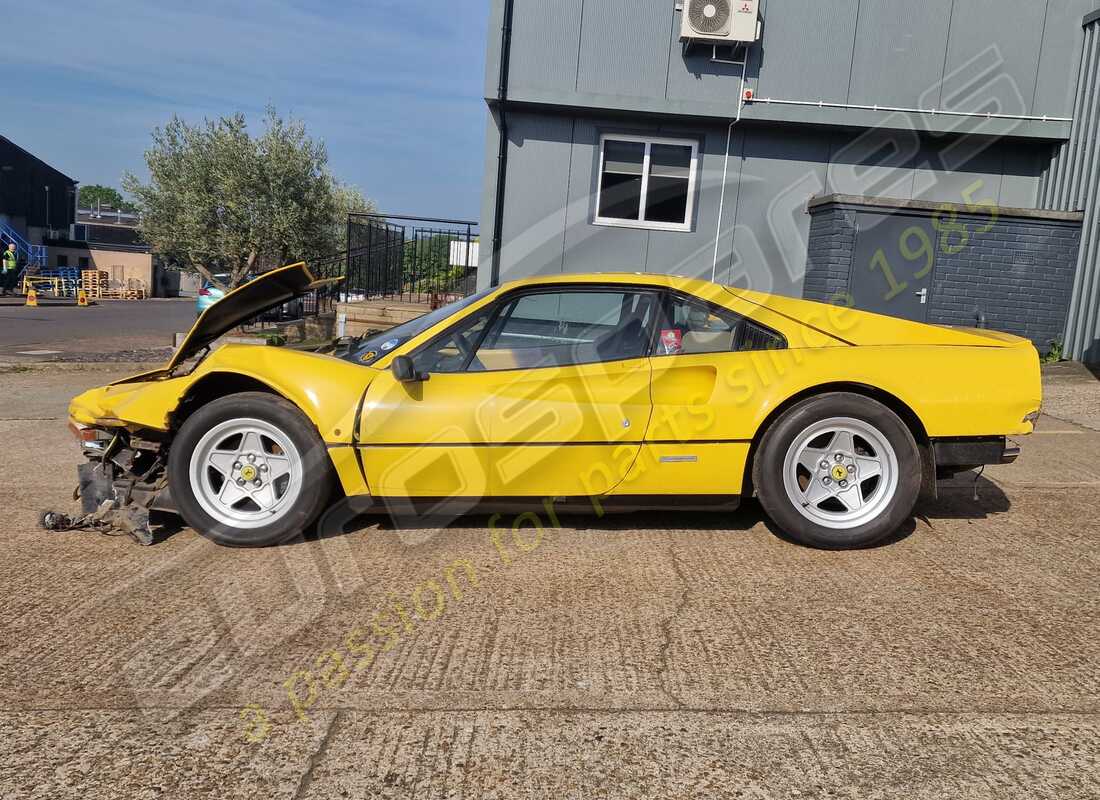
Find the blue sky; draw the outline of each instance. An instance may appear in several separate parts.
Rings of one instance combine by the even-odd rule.
[[[335,175],[357,186],[387,212],[477,219],[480,207],[486,107],[482,101],[488,0],[321,0],[245,2],[197,0],[169,3],[158,0],[63,0],[49,3],[7,3],[0,24],[4,45],[0,49],[1,133],[80,182],[117,185],[124,170],[144,174],[143,156],[151,130],[175,113],[192,122],[240,111],[257,122],[267,104],[305,121],[310,134],[325,141]]]

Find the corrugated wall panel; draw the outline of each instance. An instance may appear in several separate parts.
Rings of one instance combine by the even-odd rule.
[[[926,0],[918,4],[910,0],[861,0],[850,93],[848,102],[856,104],[886,104],[921,108],[928,93],[937,90],[942,78],[951,14],[952,0]]]
[[[944,143],[933,140],[922,143],[922,150],[915,169],[913,199],[939,202],[966,203],[966,189],[976,187],[975,199],[990,199],[996,202],[1001,193],[1004,162],[1004,152],[1002,147],[995,143],[986,143],[983,139],[972,142],[973,147],[966,153],[968,157],[964,163],[958,164],[952,163],[950,168],[946,168],[943,150],[955,143]]]
[[[566,225],[566,201],[572,153],[573,122],[571,118],[512,112],[508,117],[509,147],[508,184],[506,188],[502,266],[501,281],[534,275],[557,274],[562,271],[563,238]],[[513,272],[518,267],[522,269],[521,275]]]
[[[806,211],[806,201],[824,190],[830,147],[829,139],[807,131],[764,130],[747,130],[739,177],[740,183],[732,242],[734,264],[720,265],[718,280],[749,288],[800,297],[805,269],[810,219]]]
[[[1048,0],[1035,93],[1035,102],[1031,113],[1036,115],[1069,116],[1075,94],[1074,76],[1081,56],[1079,27],[1083,16],[1097,7],[1097,0]]]
[[[759,66],[758,97],[820,101],[844,103],[847,97],[857,16],[858,0],[769,0],[765,19],[763,40],[757,52]]]
[[[1019,99],[1015,111],[1069,117],[1071,93],[1066,78],[1080,58],[1077,22],[1093,0],[850,0],[761,0],[764,36],[754,50],[748,76],[758,97],[972,110],[981,106],[982,92],[957,92],[973,78],[974,68],[962,70],[947,87],[948,102],[942,103],[939,88],[946,61],[949,74],[994,45]],[[673,0],[516,0],[511,77],[512,99],[607,109],[652,111],[659,104],[674,100],[681,113],[723,117],[724,99],[737,96],[739,69],[711,63],[698,47],[685,57],[679,44],[680,15]],[[492,97],[496,91],[503,0],[490,0],[485,95]],[[865,116],[850,111],[854,125],[866,125]],[[789,113],[805,120],[808,110],[788,108]]]
[[[1047,171],[1041,195],[1047,207],[1056,210],[1084,209],[1085,214],[1079,258],[1066,327],[1065,351],[1068,356],[1091,362],[1100,362],[1100,76],[1100,20],[1086,25],[1077,88],[1076,114],[1070,141],[1063,145],[1054,169]]]
[[[698,127],[685,125],[664,125],[658,132],[663,136],[692,139],[699,141],[699,174],[696,189],[693,229],[690,233],[659,231],[650,231],[645,272],[673,274],[710,279],[714,262],[714,241],[717,231],[727,126]],[[735,132],[727,180],[727,190],[723,211],[722,231],[728,235],[733,228],[739,184],[736,179],[740,168],[741,132]],[[725,264],[729,259],[729,247],[719,247],[719,257],[725,252]]]
[[[735,115],[739,99],[741,69],[739,65],[720,63],[712,61],[714,49],[703,46],[685,48],[680,39],[679,14],[669,32],[668,72],[665,98],[675,101],[695,100],[711,103],[727,103],[731,117]]]
[[[968,111],[979,110],[984,100],[994,97],[1001,102],[1001,113],[1030,114],[1037,78],[1041,42],[1038,33],[1043,30],[1046,14],[1046,2],[1014,3],[1006,7],[1004,0],[968,0],[955,2],[940,108]],[[988,70],[989,80],[983,82],[979,77]]]
[[[913,185],[913,166],[920,151],[921,141],[915,132],[868,131],[856,136],[846,133],[835,134],[832,138],[832,150],[828,168],[826,193],[889,197],[911,200]]]
[[[584,4],[579,73],[577,87],[579,91],[602,95],[616,95],[632,97],[663,97],[668,71],[668,40],[674,17],[679,20],[672,3],[665,0],[590,0]]]
[[[1041,172],[1048,159],[1047,153],[1038,149],[1020,148],[1014,143],[1010,143],[1002,147],[1003,159],[1000,196],[996,198],[998,205],[1005,207],[1032,208],[1037,207]]]
[[[510,89],[514,92],[531,89],[571,92],[576,90],[579,40],[584,0],[555,0],[551,4],[541,0],[515,0],[512,42]]]
[[[1076,200],[1071,203],[1069,199],[1072,185],[1071,176],[1072,165],[1078,162],[1083,141],[1076,133],[1087,118],[1094,98],[1087,85],[1096,78],[1082,73],[1076,82],[1068,82],[1075,86],[1076,97],[1073,102],[1073,117],[1074,121],[1070,141],[1058,148],[1044,177],[1044,183],[1041,193],[1041,202],[1044,208],[1059,210],[1072,210],[1075,206]],[[1095,57],[1093,51],[1096,45],[1096,39],[1087,33],[1082,48],[1080,70]]]

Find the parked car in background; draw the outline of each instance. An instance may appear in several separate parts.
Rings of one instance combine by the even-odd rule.
[[[196,315],[201,316],[204,311],[225,296],[226,291],[209,280],[203,279],[196,302]],[[230,276],[227,274],[217,274],[213,277],[224,284],[228,283]]]
[[[196,316],[200,317],[210,307],[226,296],[227,292],[216,284],[204,279],[201,285],[196,302]],[[296,298],[282,306],[263,312],[258,318],[265,321],[273,321],[299,319],[303,316],[304,308],[304,301],[300,298]],[[222,273],[218,273],[213,276],[224,285],[229,283],[231,275]],[[256,276],[248,275],[242,284],[252,282]]]
[[[1006,438],[1031,433],[1041,405],[1040,361],[1031,341],[994,331],[936,327],[838,307],[657,274],[560,275],[510,283],[486,291],[349,346],[342,358],[280,348],[226,345],[210,353],[207,345],[246,319],[326,286],[301,264],[272,271],[234,291],[202,317],[165,368],[92,390],[72,400],[69,416],[89,458],[80,490],[88,508],[121,496],[146,508],[178,510],[189,525],[218,543],[235,546],[273,545],[300,534],[338,497],[371,496],[378,511],[491,505],[595,509],[728,508],[754,493],[779,529],[808,546],[837,549],[871,546],[909,522],[920,491],[935,491],[937,477],[1015,459],[1019,449]]]

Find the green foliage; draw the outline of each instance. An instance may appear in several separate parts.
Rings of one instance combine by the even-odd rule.
[[[151,148],[144,154],[151,180],[145,184],[131,174],[124,177],[123,188],[133,196],[142,216],[141,233],[163,259],[212,280],[213,273],[229,273],[228,289],[239,285],[247,274],[340,251],[344,246],[346,211],[374,208],[357,190],[339,183],[329,172],[325,145],[309,137],[302,122],[284,119],[268,107],[261,136],[250,136],[244,116],[238,114],[193,126],[174,116],[165,127],[155,129]]]
[[[403,278],[406,285],[411,291],[428,292],[440,292],[452,289],[459,285],[466,272],[464,267],[450,265],[451,242],[455,240],[453,236],[445,235],[435,235],[406,243],[403,255]],[[477,242],[475,237],[471,242]]]
[[[136,211],[136,206],[131,202],[126,200],[119,191],[111,187],[95,184],[79,187],[78,203],[81,208],[95,208],[102,206],[129,212]]]
[[[1053,364],[1061,362],[1064,356],[1064,344],[1061,339],[1057,339],[1050,342],[1050,348],[1046,356],[1042,357],[1042,363],[1047,364]]]
[[[466,272],[465,268],[458,266],[446,268],[440,271],[428,275],[423,282],[422,291],[437,292],[444,292],[451,291],[459,287]]]
[[[406,241],[403,254],[403,276],[407,282],[420,282],[447,269],[450,255],[450,240],[447,236],[439,235]]]

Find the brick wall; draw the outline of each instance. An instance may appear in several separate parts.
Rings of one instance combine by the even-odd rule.
[[[807,271],[804,283],[804,298],[831,303],[837,295],[847,292],[856,242],[857,232],[855,214],[852,210],[838,205],[823,207],[813,215],[809,234]]]
[[[940,254],[937,259],[930,296],[929,321],[937,324],[976,325],[976,312],[984,316],[984,327],[1016,334],[1030,339],[1045,353],[1052,342],[1063,337],[1079,250],[1081,229],[1079,224],[1038,220],[1004,219],[990,232],[974,239],[971,245],[958,254]]]
[[[928,323],[985,327],[1027,337],[1044,353],[1050,349],[1050,343],[1063,337],[1080,244],[1081,222],[1078,215],[1001,208],[991,230],[970,236],[967,246],[957,253],[938,251],[929,289]],[[806,298],[829,302],[848,290],[858,234],[856,212],[882,214],[880,225],[896,225],[898,237],[911,223],[913,213],[932,215],[940,204],[899,203],[894,210],[875,201],[875,206],[823,200],[810,204],[812,217],[804,292]],[[959,221],[975,232],[992,222],[989,216],[967,213],[965,207],[956,207]],[[909,219],[894,218],[891,211],[904,207]]]

